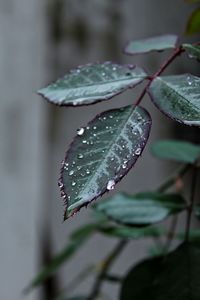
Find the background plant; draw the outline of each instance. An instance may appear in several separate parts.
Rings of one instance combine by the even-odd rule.
[[[76,299],[95,299],[103,295],[101,289],[102,284],[105,280],[121,284],[120,299],[146,299],[147,295],[151,299],[198,299],[200,287],[198,283],[199,269],[199,258],[198,231],[190,231],[192,213],[199,217],[199,208],[195,201],[195,190],[197,181],[200,147],[187,142],[164,140],[152,145],[152,153],[159,158],[173,160],[180,162],[181,166],[175,174],[154,190],[131,195],[120,193],[104,201],[99,201],[93,206],[94,222],[83,227],[72,234],[71,241],[33,281],[28,289],[37,286],[54,272],[75,253],[84,242],[95,232],[119,238],[119,243],[107,257],[98,266],[91,266],[80,275],[78,281],[85,278],[90,272],[97,272],[96,280],[90,294]],[[40,94],[55,104],[65,106],[69,105],[74,106],[93,104],[99,101],[106,101],[116,95],[146,80],[146,85],[141,94],[132,105],[104,112],[96,117],[87,125],[78,129],[76,136],[62,163],[61,174],[59,184],[65,205],[64,219],[76,214],[79,210],[107,192],[114,189],[115,185],[127,174],[141,155],[149,136],[152,122],[151,117],[147,111],[140,106],[145,94],[149,95],[152,101],[160,111],[173,120],[191,126],[200,126],[200,113],[199,96],[200,78],[191,74],[163,76],[163,72],[178,56],[186,54],[189,58],[199,60],[200,50],[198,43],[177,45],[177,37],[173,35],[166,35],[130,42],[125,49],[125,53],[131,55],[171,49],[172,53],[155,74],[151,75],[145,73],[141,68],[131,65],[121,65],[111,62],[90,64],[77,68],[55,83],[39,91]],[[152,237],[156,242],[156,256],[145,261],[135,267],[123,278],[109,272],[112,264],[130,240],[142,237]],[[187,171],[191,173],[191,191],[188,199],[183,198],[182,187],[182,182]],[[178,214],[183,211],[187,212],[185,233],[175,233]],[[173,214],[173,220],[169,233],[161,229],[156,224]],[[172,239],[185,240],[178,248],[170,252]],[[159,239],[164,236],[165,240]]]

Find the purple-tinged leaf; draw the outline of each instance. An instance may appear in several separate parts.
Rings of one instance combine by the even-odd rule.
[[[200,78],[189,74],[182,74],[184,75],[179,75],[158,77],[154,79],[150,86],[149,92],[152,100],[157,107],[166,115],[173,119],[186,125],[200,126]]]
[[[121,65],[109,62],[104,63],[88,64],[89,65],[81,66],[67,74],[66,76],[45,88],[41,89],[38,93],[54,104],[65,106],[76,106],[93,104],[100,101],[107,100],[129,88],[132,88],[144,80],[147,76],[145,72],[142,69],[132,65]]]
[[[129,55],[142,54],[147,53],[153,51],[162,51],[167,49],[171,49],[175,48],[177,44],[178,38],[176,35],[169,34],[167,35],[163,35],[155,37],[148,38],[140,40],[134,41],[129,42],[125,49],[125,53]]]
[[[78,130],[76,136],[67,153],[61,169],[61,178],[59,182],[61,190],[61,194],[66,204],[66,209],[65,218],[70,216],[79,211],[81,207],[85,206],[106,192],[111,191],[122,178],[133,166],[142,152],[146,144],[150,132],[151,124],[151,119],[149,115],[142,107],[137,107],[127,106],[123,108],[106,111],[96,117],[85,127]]]

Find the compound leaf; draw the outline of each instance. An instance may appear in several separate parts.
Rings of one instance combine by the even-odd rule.
[[[123,108],[106,111],[96,117],[89,123],[87,127],[79,129],[73,143],[67,153],[62,165],[61,174],[61,178],[59,182],[62,197],[66,203],[66,210],[65,219],[76,212],[82,207],[86,205],[106,192],[112,190],[115,186],[130,169],[135,163],[145,147],[150,132],[151,124],[151,119],[149,115],[142,107],[137,107],[127,106]]]
[[[200,147],[194,144],[188,142],[173,140],[163,140],[161,141],[156,142],[151,146],[151,150],[152,154],[161,159],[173,160],[174,161],[188,163],[194,163],[200,156]]]
[[[133,268],[128,274],[124,280],[121,291],[120,300],[131,300],[135,299],[146,300],[146,299],[153,300],[198,300],[200,293],[200,286],[199,282],[200,272],[200,248],[198,244],[186,243],[180,246],[173,252],[164,257],[158,257],[144,261]]]
[[[153,80],[150,86],[149,92],[152,100],[154,103],[164,114],[177,121],[183,123],[187,125],[191,125],[200,126],[200,103],[199,99],[200,95],[200,78],[189,74],[182,74],[184,75],[179,75],[158,77]]]
[[[172,48],[175,48],[177,43],[178,37],[175,35],[170,34],[166,35],[163,35],[155,37],[148,38],[136,41],[133,41],[129,42],[125,49],[125,53],[131,55],[146,53],[153,51],[161,51]]]
[[[140,193],[132,196],[124,193],[119,193],[107,200],[97,204],[96,209],[106,214],[106,216],[117,222],[125,225],[134,226],[145,226],[162,221],[164,219],[170,215],[178,213],[186,207],[184,199],[180,195],[176,194],[145,193]]]
[[[100,101],[107,100],[129,88],[132,88],[142,81],[146,78],[145,72],[141,69],[135,66],[131,65],[120,65],[109,62],[92,64],[85,65],[73,70],[63,78],[59,80],[45,88],[41,89],[38,93],[43,96],[51,102],[55,104],[67,106],[75,106],[93,104]]]

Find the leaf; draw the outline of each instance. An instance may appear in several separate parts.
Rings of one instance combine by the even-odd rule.
[[[158,77],[153,80],[150,86],[149,92],[152,100],[157,107],[166,115],[173,119],[186,125],[191,125],[200,126],[200,103],[199,99],[200,95],[200,78],[189,74],[182,74],[184,75],[179,75]]]
[[[180,246],[173,252],[164,257],[158,257],[147,260],[139,264],[130,271],[124,280],[121,291],[120,300],[131,300],[135,299],[144,300],[195,300],[199,300],[200,290],[199,278],[200,276],[200,249],[198,245],[187,243]]]
[[[175,48],[177,43],[178,37],[175,35],[170,34],[166,35],[163,35],[155,37],[148,38],[136,41],[133,41],[129,42],[125,49],[125,53],[131,55],[147,53],[153,51],[161,51],[172,48]]]
[[[173,140],[163,140],[155,143],[151,146],[151,151],[153,155],[161,159],[173,160],[178,162],[191,163],[191,164],[195,162],[200,156],[200,147],[194,144],[188,142]]]
[[[103,227],[99,229],[99,231],[106,235],[111,236],[109,237],[114,237],[128,239],[137,239],[147,237],[158,237],[162,235],[163,235],[164,231],[159,228],[155,227],[136,228],[132,228],[123,226],[106,226],[108,227]]]
[[[129,88],[132,88],[141,82],[146,78],[145,72],[141,69],[135,66],[131,65],[120,65],[108,62],[102,64],[98,63],[85,65],[73,70],[68,74],[66,76],[45,88],[41,89],[38,93],[43,96],[51,102],[55,104],[67,106],[73,106],[86,105],[93,104],[100,101],[107,100]]]
[[[180,195],[176,194],[147,193],[140,193],[132,196],[124,193],[120,193],[115,195],[111,198],[96,205],[97,210],[105,213],[108,217],[117,222],[123,224],[131,226],[145,226],[162,221],[164,219],[170,215],[178,213],[183,210],[186,206],[184,200]]]
[[[68,261],[87,240],[94,232],[100,225],[99,223],[95,223],[93,224],[89,224],[85,225],[77,230],[74,231],[69,242],[66,246],[66,247],[53,257],[49,264],[43,267],[42,269],[31,282],[29,286],[25,289],[25,293],[28,293],[30,290],[39,285],[57,271],[59,267]]]
[[[66,211],[65,218],[71,216],[89,203],[105,193],[113,189],[118,181],[131,169],[141,154],[146,144],[149,134],[151,126],[151,119],[149,115],[142,107],[137,107],[127,106],[123,108],[106,111],[96,117],[89,123],[87,127],[78,129],[78,134],[67,153],[61,169],[61,178],[59,182],[62,197],[66,203]]]
[[[196,59],[196,60],[200,61],[200,46],[196,45],[196,46],[189,44],[183,44],[182,46],[185,50],[189,57],[190,58]]]
[[[195,34],[200,32],[200,8],[199,8],[194,11],[193,12],[189,18],[187,24],[186,29],[186,33],[189,34]]]

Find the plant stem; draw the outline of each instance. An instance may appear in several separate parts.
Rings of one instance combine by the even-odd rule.
[[[186,225],[185,237],[185,241],[188,242],[189,240],[189,236],[191,223],[192,215],[195,199],[195,191],[197,180],[197,168],[195,164],[193,167],[193,172],[191,186],[191,192],[190,203],[188,209]]]
[[[191,167],[190,163],[185,165],[181,166],[179,169],[162,184],[158,187],[157,191],[159,192],[163,192],[172,186],[177,179],[178,178],[180,178],[184,176]]]
[[[147,92],[153,80],[162,73],[163,73],[166,68],[174,61],[176,57],[180,55],[181,53],[185,51],[181,46],[177,48],[176,48],[172,55],[163,63],[159,69],[149,80],[146,86],[143,90],[136,102],[135,104],[134,102],[134,106],[138,106]]]
[[[104,280],[109,269],[114,261],[122,251],[127,244],[128,242],[125,240],[121,240],[108,256],[106,258],[103,262],[103,265],[100,272],[97,277],[94,285],[90,295],[89,294],[88,300],[93,300],[99,295],[100,291],[103,281]]]

